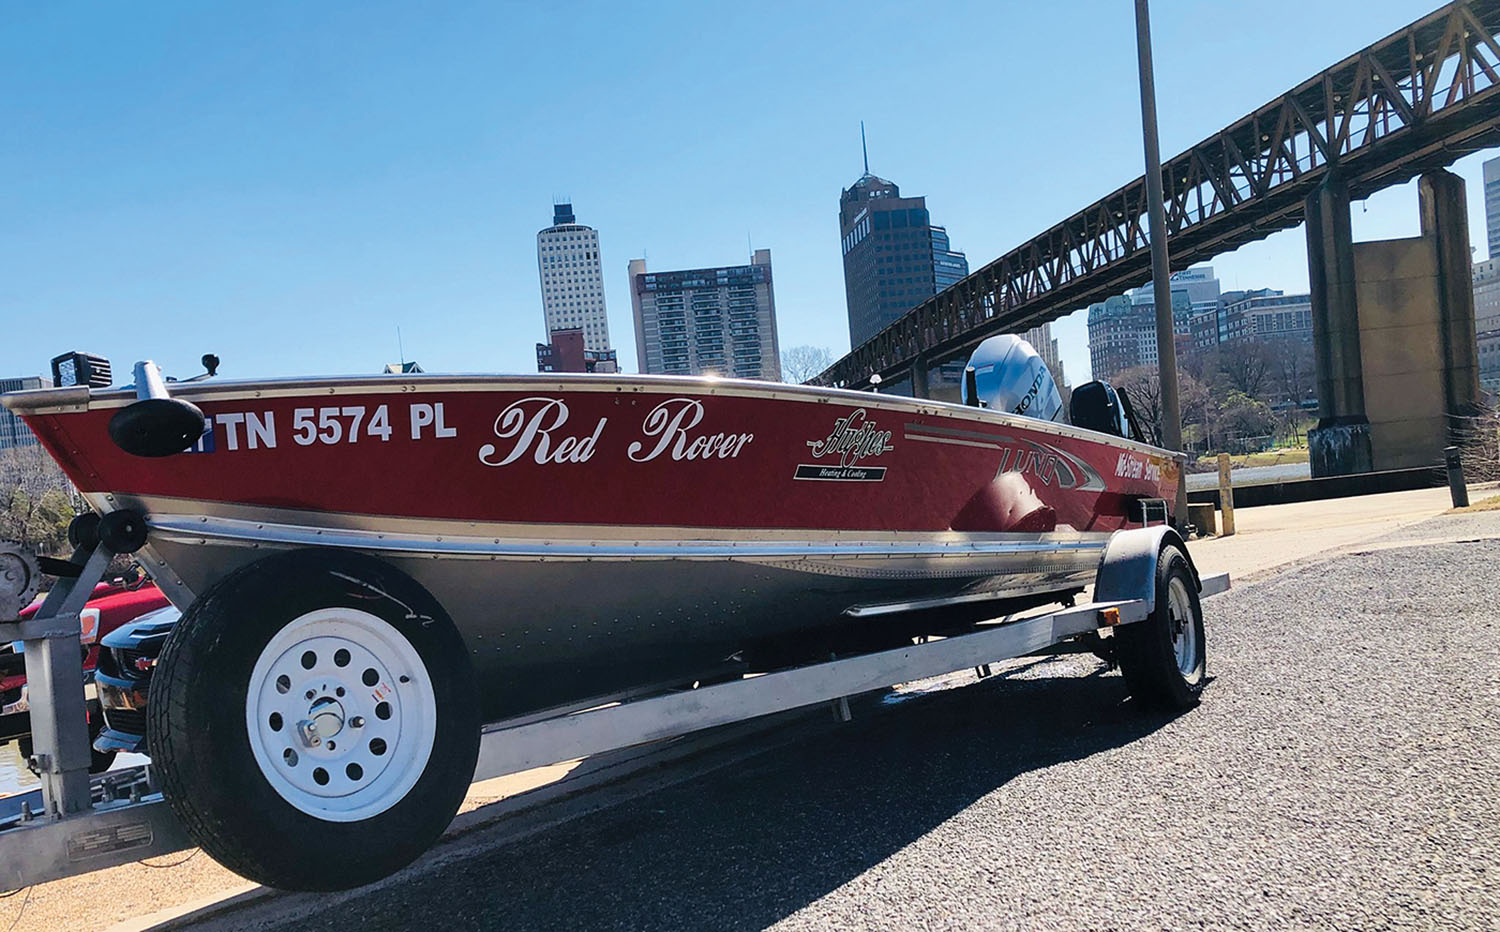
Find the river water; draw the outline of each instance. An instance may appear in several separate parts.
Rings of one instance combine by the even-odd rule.
[[[13,742],[0,746],[0,797],[37,788],[40,783],[39,779],[29,770],[20,754],[16,744]],[[117,756],[112,769],[140,766],[149,763],[149,758],[142,754],[130,754],[122,753]]]
[[[1308,463],[1300,462],[1266,466],[1235,468],[1231,474],[1231,483],[1236,487],[1306,479],[1310,478],[1310,468]],[[1193,473],[1188,475],[1188,487],[1190,491],[1218,488],[1218,472]]]

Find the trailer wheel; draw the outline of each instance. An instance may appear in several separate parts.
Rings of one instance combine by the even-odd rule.
[[[1203,621],[1197,585],[1186,557],[1176,546],[1168,545],[1162,549],[1157,562],[1155,608],[1147,620],[1122,627],[1116,634],[1116,657],[1131,695],[1144,704],[1160,710],[1183,711],[1196,705],[1206,681],[1206,657]]]
[[[438,603],[410,578],[371,558],[345,552],[296,551],[261,560],[229,576],[198,599],[172,631],[150,686],[148,743],[167,798],[195,842],[225,866],[256,882],[283,889],[330,890],[358,886],[397,871],[426,850],[448,825],[467,791],[476,762],[480,721],[476,689],[464,642]]]

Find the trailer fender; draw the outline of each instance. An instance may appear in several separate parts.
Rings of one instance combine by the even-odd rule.
[[[1139,600],[1144,602],[1148,613],[1154,611],[1158,561],[1163,548],[1169,544],[1179,549],[1187,560],[1196,587],[1201,591],[1201,580],[1183,539],[1172,526],[1163,524],[1117,531],[1111,536],[1097,572],[1093,600],[1099,602]]]

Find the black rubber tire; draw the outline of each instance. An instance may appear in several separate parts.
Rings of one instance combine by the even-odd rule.
[[[224,866],[260,884],[291,890],[335,890],[360,886],[395,872],[424,852],[448,826],[467,792],[477,758],[480,720],[477,690],[466,646],[444,610],[422,587],[384,562],[349,552],[303,550],[267,557],[232,574],[195,600],[165,644],[150,687],[148,741],[168,801],[194,841]],[[428,669],[436,703],[436,733],[426,768],[408,794],[384,812],[357,822],[330,822],[302,812],[284,800],[262,774],[250,746],[245,713],[250,678],[261,651],[283,626],[311,610],[353,606],[382,618],[408,640]]]
[[[98,774],[106,772],[112,767],[117,756],[117,750],[100,751],[92,746],[93,742],[104,729],[103,714],[96,701],[91,700],[89,704],[89,735],[91,755],[90,774]]]
[[[25,763],[28,770],[35,776],[40,776],[40,770],[33,763],[34,747],[32,736],[28,734],[16,738],[17,752]]]
[[[1168,544],[1161,549],[1157,564],[1155,609],[1146,620],[1121,627],[1116,633],[1115,655],[1131,695],[1144,706],[1157,711],[1180,712],[1196,706],[1207,680],[1206,655],[1203,620],[1196,578],[1184,553],[1176,545]],[[1196,667],[1192,674],[1185,677],[1179,669],[1173,645],[1170,611],[1168,605],[1170,581],[1175,577],[1183,580],[1191,607],[1198,651]]]
[[[90,775],[100,774],[108,771],[113,765],[117,755],[117,751],[99,751],[91,748],[91,762],[89,770]]]
[[[91,747],[91,761],[89,769],[90,774],[99,774],[108,771],[116,759],[117,752],[113,751],[101,752]],[[27,763],[28,768],[31,768],[31,758],[34,753],[33,737],[28,734],[17,738],[17,749],[19,754]],[[100,727],[93,725],[92,720],[89,737],[90,743],[97,737]],[[33,774],[38,772],[33,769]]]

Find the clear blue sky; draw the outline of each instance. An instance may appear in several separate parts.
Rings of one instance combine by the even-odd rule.
[[[810,343],[848,349],[836,198],[860,173],[859,120],[868,122],[871,170],[920,195],[976,268],[1142,172],[1131,4],[1128,0],[982,3],[598,3],[5,3],[0,59],[0,375],[39,374],[54,353],[77,347],[109,354],[119,366],[149,355],[185,376],[204,350],[220,354],[227,377],[373,371],[397,357],[396,326],[403,330],[406,354],[432,371],[534,371],[534,341],[544,337],[533,240],[557,197],[571,197],[580,220],[600,229],[612,336],[628,369],[635,368],[626,262],[645,253],[658,270],[746,262],[748,241],[772,251],[782,346]],[[1431,10],[1435,0],[1154,0],[1163,152],[1172,155],[1339,59]],[[1302,235],[1294,230],[1215,262],[1226,287],[1307,287]],[[1357,238],[1415,235],[1418,223],[1411,185],[1354,207]],[[1071,380],[1080,380],[1088,362],[1078,315],[1059,327]],[[1473,240],[1484,253],[1477,157],[1461,163],[1474,213]]]

